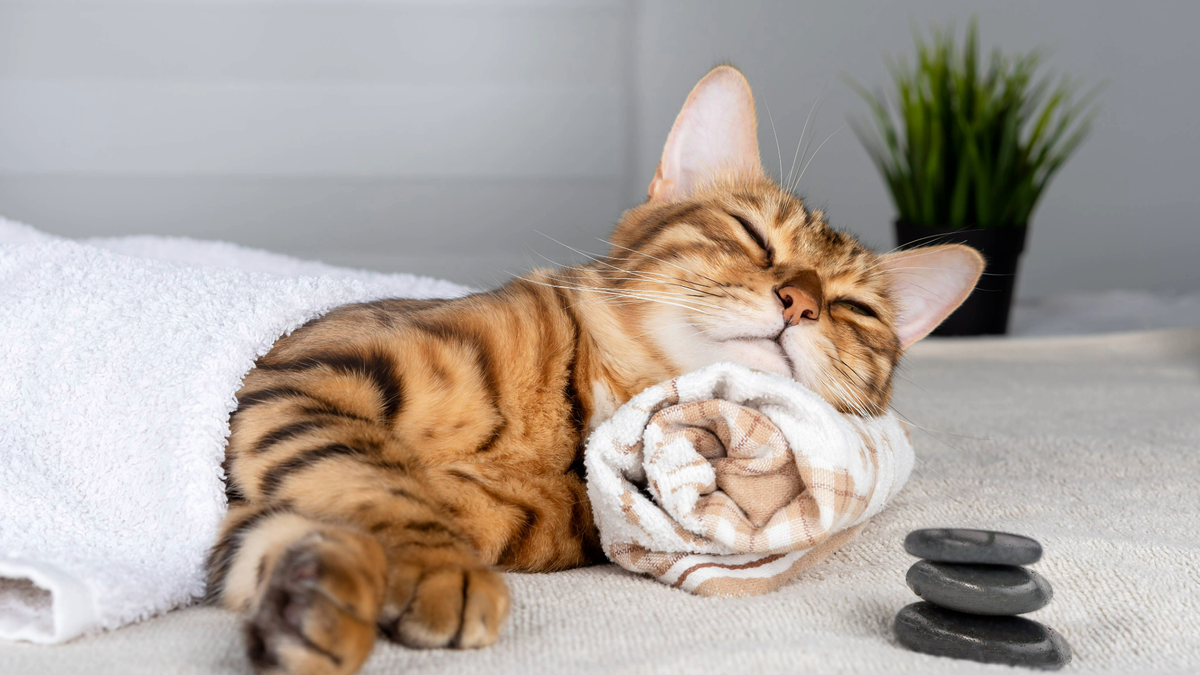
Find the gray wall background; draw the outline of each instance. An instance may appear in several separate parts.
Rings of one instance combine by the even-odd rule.
[[[779,162],[766,110],[774,117],[786,174],[806,113],[819,98],[814,148],[862,106],[837,76],[844,72],[869,85],[886,82],[882,54],[911,52],[910,19],[921,25],[979,14],[984,42],[1012,50],[1051,46],[1053,67],[1109,84],[1094,135],[1057,178],[1036,213],[1020,289],[1024,297],[1115,288],[1184,291],[1200,288],[1200,131],[1195,119],[1200,103],[1200,3],[1188,0],[1135,3],[1116,0],[843,2],[607,0],[0,0],[0,214],[70,237],[145,233],[220,238],[341,264],[420,272],[486,286],[549,258],[567,262],[573,255],[546,237],[592,251],[623,210],[641,200],[673,118],[689,89],[712,64],[730,60],[745,71],[758,95],[763,162],[777,172]],[[858,141],[844,128],[821,150],[798,189],[834,222],[880,248],[891,247],[892,205]]]

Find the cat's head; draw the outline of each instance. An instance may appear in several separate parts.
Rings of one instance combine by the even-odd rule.
[[[613,233],[611,256],[595,268],[628,314],[636,315],[641,334],[682,373],[722,360],[792,376],[845,412],[876,415],[886,409],[891,393],[893,371],[904,349],[929,333],[969,295],[984,267],[983,258],[971,248],[953,244],[878,255],[846,233],[830,229],[821,212],[809,212],[800,200],[763,173],[758,149],[756,115],[750,87],[739,71],[724,65],[711,71],[691,92],[670,132],[646,203],[625,213]]]

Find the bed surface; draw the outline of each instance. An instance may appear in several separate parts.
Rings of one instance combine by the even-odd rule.
[[[725,600],[696,597],[606,566],[549,575],[510,575],[515,602],[510,625],[495,648],[474,652],[412,651],[381,642],[363,673],[539,673],[804,672],[807,667],[845,673],[982,672],[1001,668],[914,654],[898,647],[890,634],[891,617],[914,598],[903,581],[912,559],[900,547],[908,530],[930,526],[982,527],[1030,534],[1043,542],[1047,554],[1035,567],[1054,584],[1055,601],[1032,616],[1057,628],[1074,647],[1075,659],[1065,672],[1162,673],[1195,671],[1200,653],[1200,533],[1195,525],[1200,493],[1200,328],[1068,338],[927,341],[912,350],[901,373],[894,405],[900,414],[922,427],[911,430],[919,462],[909,485],[857,540],[779,592],[756,598]],[[248,673],[236,616],[214,608],[192,607],[110,633],[51,647],[0,643],[0,673]]]

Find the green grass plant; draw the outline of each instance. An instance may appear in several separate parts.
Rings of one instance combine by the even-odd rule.
[[[870,122],[852,116],[849,122],[885,179],[901,221],[917,225],[963,228],[1024,227],[1051,179],[1088,135],[1097,111],[1098,85],[1078,97],[1078,82],[1064,75],[1040,74],[1043,54],[1039,51],[1009,57],[996,48],[985,66],[979,58],[977,22],[971,19],[961,50],[956,44],[953,27],[933,30],[929,41],[915,29],[916,63],[887,58],[893,89],[890,96],[879,90],[872,92],[853,80],[846,80],[871,108]]]

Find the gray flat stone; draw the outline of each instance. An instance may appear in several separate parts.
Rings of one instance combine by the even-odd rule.
[[[1015,615],[1036,611],[1049,603],[1053,596],[1052,588],[1045,578],[1033,571],[1019,566],[939,563],[923,560],[913,564],[906,576],[907,585],[922,599],[945,608],[980,615]]]
[[[937,562],[1009,565],[1028,565],[1038,561],[1042,554],[1042,547],[1036,540],[1016,534],[981,530],[950,528],[917,529],[907,535],[904,544],[905,550],[913,556]]]
[[[1071,661],[1071,649],[1062,636],[1048,626],[1020,617],[979,616],[942,608],[927,602],[920,602],[903,607],[895,618],[894,631],[899,642],[908,649],[927,654],[985,662],[1044,669],[1058,669]]]

